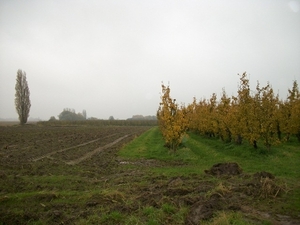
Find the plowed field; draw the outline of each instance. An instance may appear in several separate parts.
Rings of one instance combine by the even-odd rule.
[[[99,179],[103,179],[104,175],[110,175],[113,171],[116,164],[116,151],[122,146],[148,129],[150,127],[130,126],[113,126],[95,127],[73,126],[59,126],[55,127],[49,126],[28,125],[24,126],[0,126],[0,223],[9,224],[26,224],[31,221],[39,220],[46,221],[51,224],[64,223],[74,224],[74,216],[85,211],[86,206],[82,207],[78,204],[70,203],[67,198],[69,191],[87,191],[96,190],[100,191],[99,183]],[[65,203],[58,204],[51,201],[59,198],[61,191],[65,191],[67,196],[61,197],[66,200]],[[66,218],[62,218],[60,214],[67,214]],[[51,207],[48,203],[52,202]],[[72,195],[70,199],[74,200]],[[17,203],[19,200],[21,204]]]
[[[30,164],[45,159],[51,159],[57,161],[62,161],[68,164],[72,161],[81,161],[82,157],[89,155],[90,156],[85,158],[87,159],[105,149],[124,144],[148,128],[142,127],[109,127],[95,128],[73,127],[48,127],[27,126],[23,127],[1,127],[0,134],[1,140],[0,145],[2,146],[1,153],[1,165],[17,165]]]

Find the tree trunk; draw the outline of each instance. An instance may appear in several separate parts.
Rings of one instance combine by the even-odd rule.
[[[283,133],[281,132],[279,123],[277,120],[277,126],[276,124],[277,132],[277,136],[280,141],[282,137],[281,135]]]
[[[242,143],[242,137],[239,133],[236,137],[236,141],[235,139],[236,144],[241,145]]]
[[[257,143],[257,141],[255,139],[253,142],[253,146],[256,150],[258,148]]]
[[[296,135],[297,138],[300,143],[300,131],[298,131],[298,133]]]

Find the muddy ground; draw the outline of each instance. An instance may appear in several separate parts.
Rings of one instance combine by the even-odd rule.
[[[260,171],[254,174],[245,174],[237,163],[216,164],[204,171],[204,175],[192,174],[186,177],[177,176],[171,177],[154,173],[150,168],[161,167],[184,167],[185,163],[141,159],[137,160],[126,160],[117,156],[117,151],[124,145],[148,129],[150,127],[88,127],[78,126],[50,127],[33,125],[23,126],[0,127],[0,224],[29,224],[35,221],[42,221],[46,224],[75,224],[79,221],[87,221],[91,216],[116,211],[126,215],[135,215],[146,222],[148,218],[141,213],[141,209],[147,207],[160,208],[165,204],[173,206],[170,215],[183,208],[187,209],[183,220],[178,220],[173,216],[166,216],[162,218],[161,224],[199,224],[200,221],[212,219],[219,211],[228,211],[241,212],[250,223],[263,225],[265,220],[270,224],[300,224],[300,219],[296,212],[282,214],[278,213],[277,205],[285,201],[283,197],[290,189],[268,172]]]

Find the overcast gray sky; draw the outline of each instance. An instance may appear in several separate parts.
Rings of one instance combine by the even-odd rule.
[[[300,1],[278,0],[212,0],[206,1],[186,0],[182,1],[170,0],[106,0],[85,1],[81,0],[29,0],[25,1],[0,0],[0,118],[18,118],[14,105],[15,81],[18,68],[25,71],[31,94],[31,117],[47,120],[52,116],[56,116],[65,108],[72,108],[79,112],[86,109],[88,117],[107,119],[111,116],[121,119],[126,119],[136,114],[155,115],[160,101],[161,82],[170,83],[172,97],[180,102],[191,103],[194,96],[198,99],[205,97],[209,98],[214,91],[219,97],[224,87],[229,96],[236,95],[239,78],[236,74],[246,72],[250,75],[251,87],[255,88],[258,79],[263,87],[269,81],[275,90],[282,98],[286,98],[288,88],[291,88],[294,80],[300,81]]]

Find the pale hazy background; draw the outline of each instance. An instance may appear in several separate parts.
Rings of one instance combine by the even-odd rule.
[[[180,102],[191,103],[194,96],[198,99],[205,97],[209,98],[214,91],[219,97],[224,87],[229,96],[236,95],[239,78],[237,74],[246,71],[250,76],[251,88],[255,88],[258,79],[263,87],[269,80],[275,90],[284,100],[294,80],[300,81],[300,1],[276,0],[211,0],[207,1],[145,0],[98,0],[93,1],[73,0],[0,0],[0,118],[18,118],[14,107],[15,81],[18,68],[25,71],[31,94],[31,106],[30,117],[47,120],[52,116],[56,116],[65,108],[72,108],[79,112],[85,109],[88,117],[107,119],[112,115],[116,119],[126,119],[136,114],[155,115],[160,99],[160,86],[162,81],[166,84],[170,82],[171,96]]]

